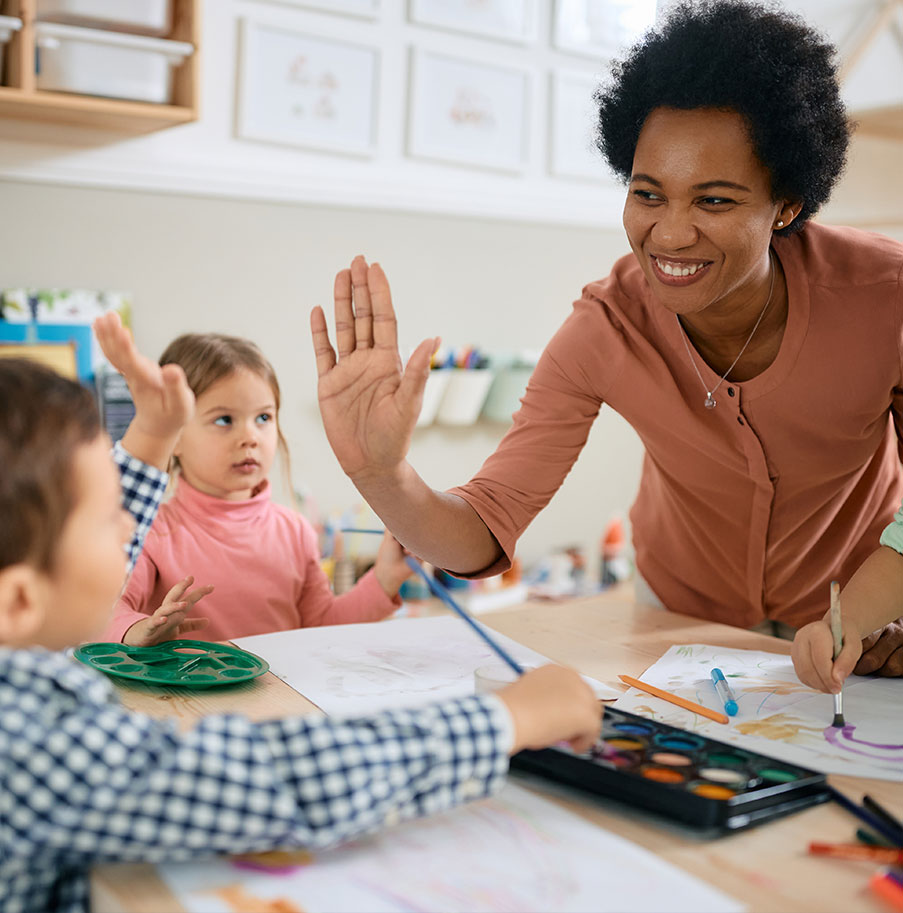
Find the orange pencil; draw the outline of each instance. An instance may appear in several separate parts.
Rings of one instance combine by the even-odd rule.
[[[808,850],[810,854],[840,858],[864,860],[900,866],[903,865],[903,850],[889,847],[865,846],[861,844],[834,844],[818,842],[810,842]]]
[[[726,724],[730,721],[728,716],[724,714],[683,698],[677,695],[658,688],[627,675],[618,675],[620,680],[629,685],[657,697],[720,723]]]

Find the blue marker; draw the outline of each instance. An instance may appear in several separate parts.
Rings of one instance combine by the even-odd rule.
[[[725,712],[730,716],[736,715],[738,711],[738,705],[733,693],[720,668],[712,668],[711,675],[717,693],[724,706]]]

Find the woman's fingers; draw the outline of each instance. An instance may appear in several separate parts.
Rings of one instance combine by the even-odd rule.
[[[373,347],[373,314],[369,282],[369,269],[366,261],[360,254],[351,263],[351,274],[353,302],[355,347],[359,349],[368,349]]]
[[[339,360],[352,353],[355,346],[355,323],[353,303],[352,278],[352,270],[342,270],[336,275],[334,287],[334,313],[336,337],[336,346]]]
[[[312,309],[310,316],[310,325],[318,378],[322,378],[336,365],[336,354],[329,340],[328,329],[325,315],[321,307],[317,306]]]
[[[372,308],[373,338],[374,345],[378,348],[387,348],[397,351],[397,321],[392,303],[390,287],[386,276],[381,267],[378,263],[373,263],[369,269],[368,274],[368,283]]]

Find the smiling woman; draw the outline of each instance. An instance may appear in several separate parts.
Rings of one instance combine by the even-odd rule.
[[[353,482],[405,547],[437,565],[470,577],[498,573],[510,563],[519,535],[554,494],[577,458],[603,403],[625,416],[647,449],[638,496],[631,513],[638,571],[659,602],[669,609],[745,627],[768,625],[777,634],[810,622],[825,612],[831,578],[845,583],[875,547],[903,493],[898,447],[903,429],[903,246],[885,237],[810,222],[827,198],[844,165],[849,132],[837,82],[833,48],[799,18],[769,6],[732,0],[681,4],[614,67],[610,81],[597,91],[599,147],[628,186],[622,219],[633,253],[617,262],[607,278],[589,284],[540,360],[508,434],[471,482],[447,492],[432,491],[405,460],[434,340],[425,341],[400,373],[389,284],[379,267],[358,258],[336,278],[336,350],[332,349],[322,311],[312,313],[322,416],[332,447]],[[867,643],[861,669],[903,674],[903,640],[892,625],[886,637]]]

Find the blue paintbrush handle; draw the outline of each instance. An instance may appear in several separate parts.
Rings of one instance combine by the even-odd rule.
[[[517,661],[515,660],[478,625],[463,608],[457,604],[445,588],[429,575],[412,556],[408,555],[405,559],[408,565],[423,578],[431,592],[441,600],[470,626],[506,664],[510,666],[518,675],[522,675],[524,671]]]

